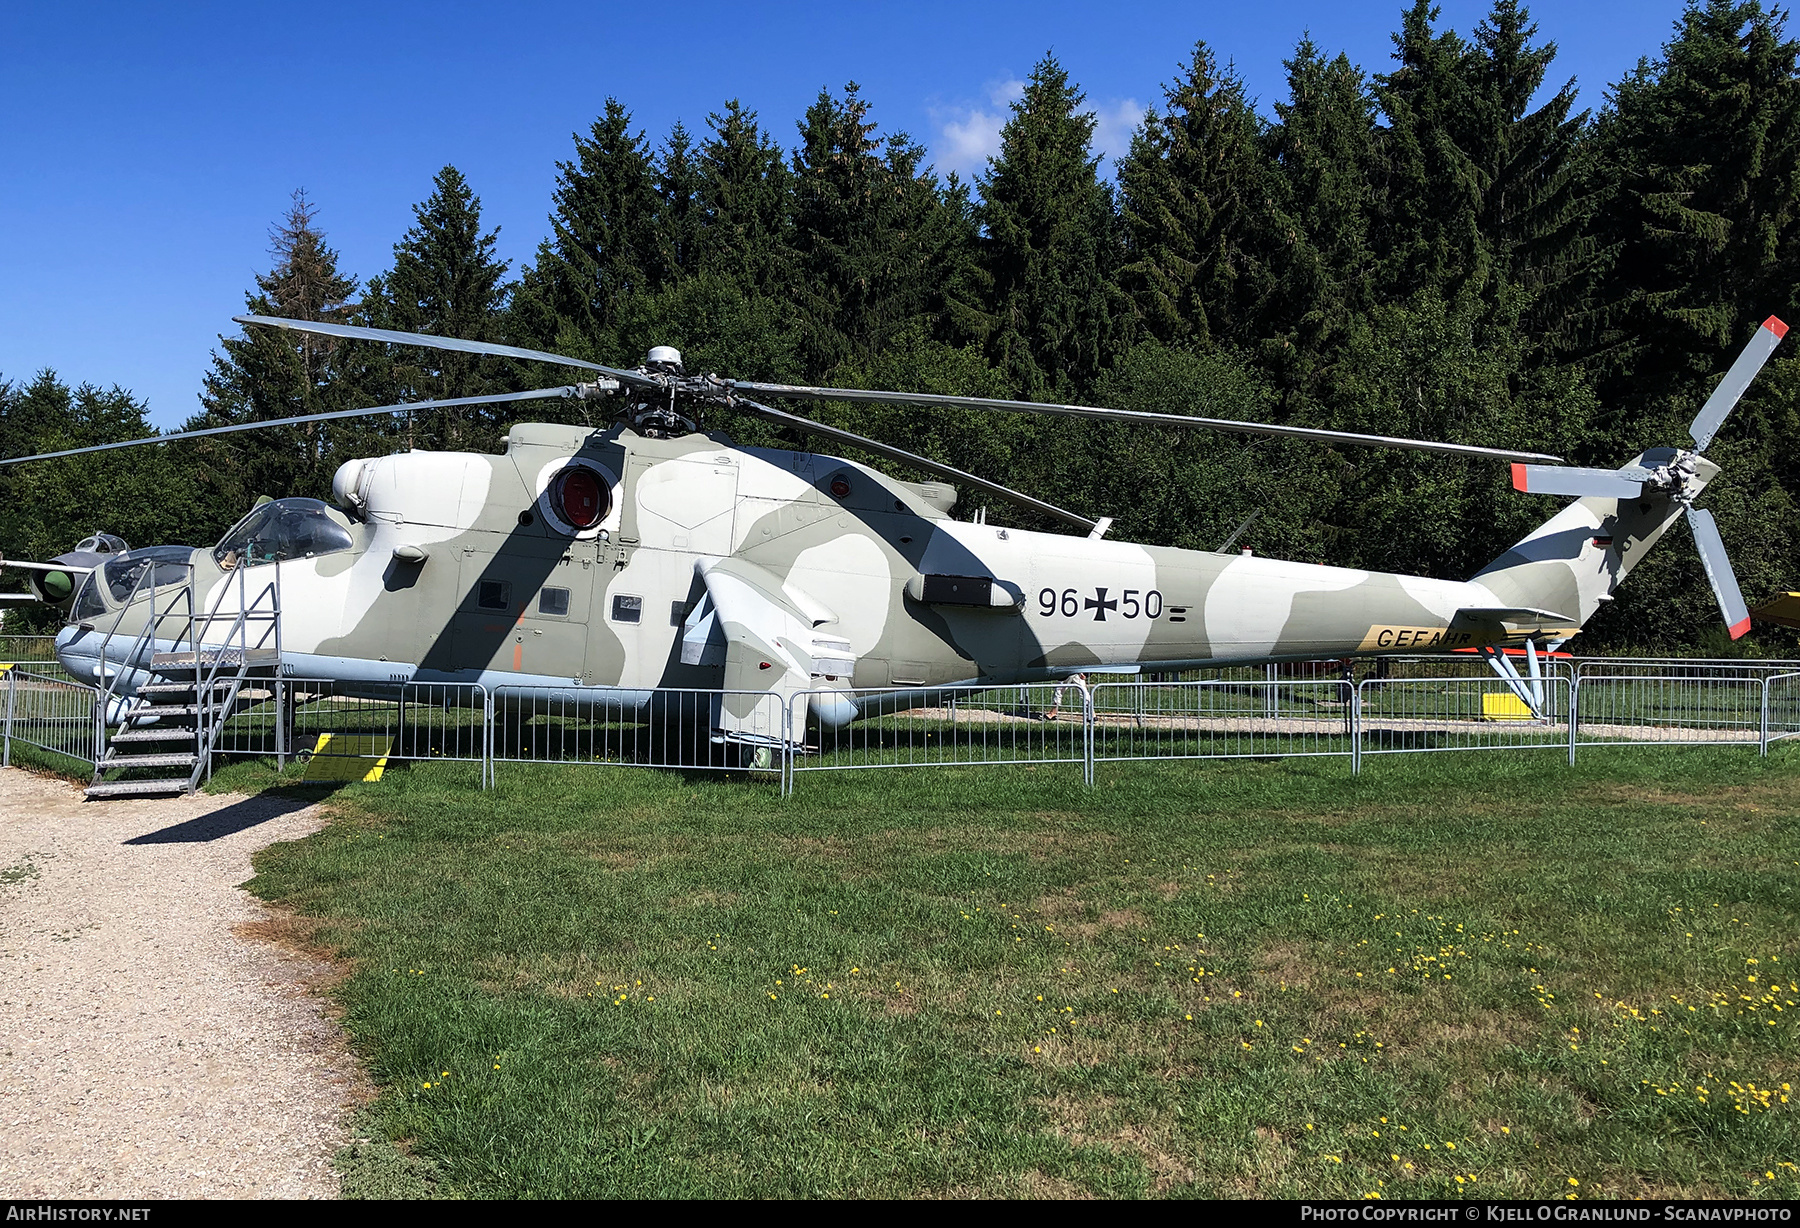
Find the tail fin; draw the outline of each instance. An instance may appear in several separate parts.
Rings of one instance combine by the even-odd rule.
[[[1686,506],[1669,491],[1644,486],[1637,497],[1588,496],[1574,501],[1483,569],[1473,580],[1493,593],[1496,605],[1534,608],[1563,614],[1582,625],[1609,599],[1628,573],[1684,512]],[[1674,462],[1680,453],[1672,448],[1649,449],[1616,472],[1623,480]],[[1697,470],[1687,487],[1694,495],[1720,471],[1710,461],[1695,457]]]

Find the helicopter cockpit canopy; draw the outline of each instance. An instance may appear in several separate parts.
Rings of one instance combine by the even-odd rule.
[[[214,560],[224,569],[315,557],[352,549],[355,541],[342,516],[320,500],[296,497],[270,501],[255,508],[223,537],[213,551]]]

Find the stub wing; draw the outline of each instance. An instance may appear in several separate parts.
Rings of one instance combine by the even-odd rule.
[[[805,726],[806,704],[792,702],[794,697],[815,688],[815,679],[831,677],[847,681],[855,667],[849,645],[823,625],[831,616],[816,601],[795,598],[773,574],[738,558],[702,560],[696,565],[706,589],[705,599],[689,618],[683,637],[683,661],[692,664],[714,664],[722,654],[724,692],[715,703],[714,732],[727,740],[760,743],[797,739]],[[788,726],[790,704],[793,727]]]

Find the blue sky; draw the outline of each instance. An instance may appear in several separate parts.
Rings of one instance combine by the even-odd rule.
[[[1204,2],[815,4],[407,3],[36,4],[6,0],[0,79],[0,378],[19,380],[49,366],[70,382],[124,385],[149,402],[153,421],[167,428],[191,415],[207,358],[267,256],[268,230],[297,186],[307,188],[346,270],[363,277],[383,269],[438,167],[452,161],[468,176],[515,269],[543,236],[557,162],[611,94],[657,139],[678,119],[697,131],[726,98],[742,98],[785,142],[821,86],[859,81],[884,130],[904,129],[927,145],[940,170],[979,171],[1020,80],[1047,48],[1062,60],[1098,115],[1101,149],[1122,150],[1133,124],[1199,37],[1236,64],[1265,111],[1282,96],[1282,62],[1303,32],[1373,72],[1386,70],[1401,0],[1296,0],[1283,6]],[[1584,106],[1600,106],[1606,85],[1663,44],[1683,6],[1678,0],[1586,0],[1534,9],[1541,34],[1560,45],[1553,78],[1577,77]],[[1445,0],[1441,21],[1467,34],[1489,5]]]

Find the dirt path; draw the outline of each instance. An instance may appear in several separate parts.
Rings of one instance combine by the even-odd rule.
[[[260,905],[237,886],[251,876],[255,850],[317,830],[317,812],[286,800],[224,796],[83,803],[81,792],[62,781],[0,769],[0,1197],[335,1197],[338,1186],[329,1158],[344,1142],[344,1115],[358,1088],[356,1064],[305,982],[321,970],[301,958],[235,935],[233,928],[266,916]]]

